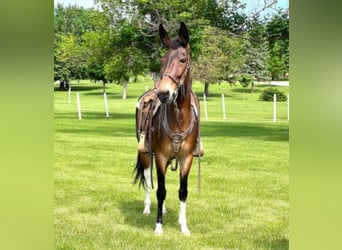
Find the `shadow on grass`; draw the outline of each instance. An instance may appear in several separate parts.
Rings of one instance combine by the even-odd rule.
[[[210,122],[206,121],[201,123],[201,133],[203,137],[250,137],[254,139],[269,141],[289,141],[289,130],[287,125],[267,124],[245,123],[239,123],[217,122]]]
[[[65,125],[55,129],[55,131],[60,133],[83,134],[97,134],[107,136],[124,136],[131,137],[135,138],[135,114],[118,113],[110,114],[110,117],[106,118],[104,113],[98,112],[86,112],[82,113],[82,120],[79,120],[77,113],[71,113],[55,113],[54,119],[58,120],[58,119],[67,121]]]
[[[82,114],[82,120],[118,120],[116,119],[133,120],[134,123],[135,121],[135,115],[132,111],[132,113],[110,113],[108,118],[107,116],[106,118],[105,112],[100,112],[83,111]],[[76,109],[75,112],[57,112],[54,114],[54,118],[57,119],[70,119],[74,118],[78,121],[78,114]]]
[[[71,83],[70,88],[71,86],[71,91],[86,91],[101,90],[103,89],[102,85],[72,85]],[[69,90],[60,90],[58,86],[54,86],[54,91],[56,91],[67,92]]]
[[[214,101],[216,102],[218,98],[220,101],[222,97],[222,94],[214,93],[212,94],[210,94],[208,98],[207,96],[206,99],[207,102]],[[224,96],[225,98],[234,97],[233,95],[229,94],[224,94]],[[197,95],[201,101],[202,99],[203,101],[203,95]]]
[[[115,92],[106,92],[107,98],[109,99],[113,98],[114,99],[121,99],[121,93]],[[103,91],[95,91],[97,92],[93,91],[95,92],[87,92],[83,94],[86,96],[101,96],[103,99]]]
[[[276,239],[278,240],[273,240],[269,241],[265,240],[257,241],[256,244],[260,246],[261,249],[270,249],[285,250],[289,249],[289,243],[288,239]]]
[[[254,90],[252,93],[251,88],[236,88],[231,90],[232,92],[241,93],[251,94],[260,93],[264,90],[262,89],[254,88]]]
[[[156,215],[157,217],[157,204],[151,204],[151,215],[143,215],[144,202],[142,198],[142,200],[129,200],[123,201],[119,204],[119,208],[124,218],[124,222],[134,227],[139,228],[143,228],[150,231],[154,230]],[[163,224],[168,226],[172,225],[173,227],[174,222],[178,221],[178,215],[172,210],[168,209],[167,213],[163,215]],[[153,189],[151,193],[155,192]]]

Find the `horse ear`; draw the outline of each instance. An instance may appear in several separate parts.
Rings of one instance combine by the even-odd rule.
[[[180,25],[180,29],[178,34],[179,38],[179,39],[184,46],[185,48],[188,45],[189,41],[189,34],[186,24],[183,22],[181,22]]]
[[[171,43],[171,39],[169,37],[167,32],[164,28],[162,24],[162,22],[159,26],[159,32],[160,38],[163,44],[168,48],[169,48]]]

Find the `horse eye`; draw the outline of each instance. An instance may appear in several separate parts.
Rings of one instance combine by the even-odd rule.
[[[180,62],[182,63],[186,63],[186,59],[181,59]]]

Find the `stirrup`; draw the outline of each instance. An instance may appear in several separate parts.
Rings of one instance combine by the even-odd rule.
[[[193,153],[193,156],[196,157],[202,157],[204,154],[204,150],[202,146],[202,144],[200,145],[200,149],[198,153],[198,149],[197,146]]]
[[[145,136],[146,138],[145,132],[142,132],[139,139],[138,148],[138,152],[141,153],[148,153],[149,151],[145,144]]]

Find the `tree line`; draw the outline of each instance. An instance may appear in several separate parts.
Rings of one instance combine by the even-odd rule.
[[[54,8],[54,79],[60,81],[60,90],[68,89],[69,80],[89,79],[103,84],[104,92],[107,83],[123,84],[123,99],[126,95],[127,85],[130,79],[136,79],[138,75],[152,73],[157,77],[161,67],[160,58],[165,51],[159,40],[158,31],[158,26],[161,22],[171,34],[177,30],[180,21],[184,21],[190,30],[191,42],[190,40],[193,80],[204,83],[204,93],[209,96],[209,85],[223,81],[228,81],[233,84],[239,81],[243,86],[253,85],[254,80],[274,80],[288,77],[289,65],[289,14],[288,9],[279,9],[271,16],[255,15],[247,15],[243,10],[246,6],[237,0],[226,1],[204,0],[195,0],[181,1],[167,0],[163,1],[137,0],[122,1],[118,0],[95,0],[97,8],[86,9],[75,5],[66,6],[59,4]]]

